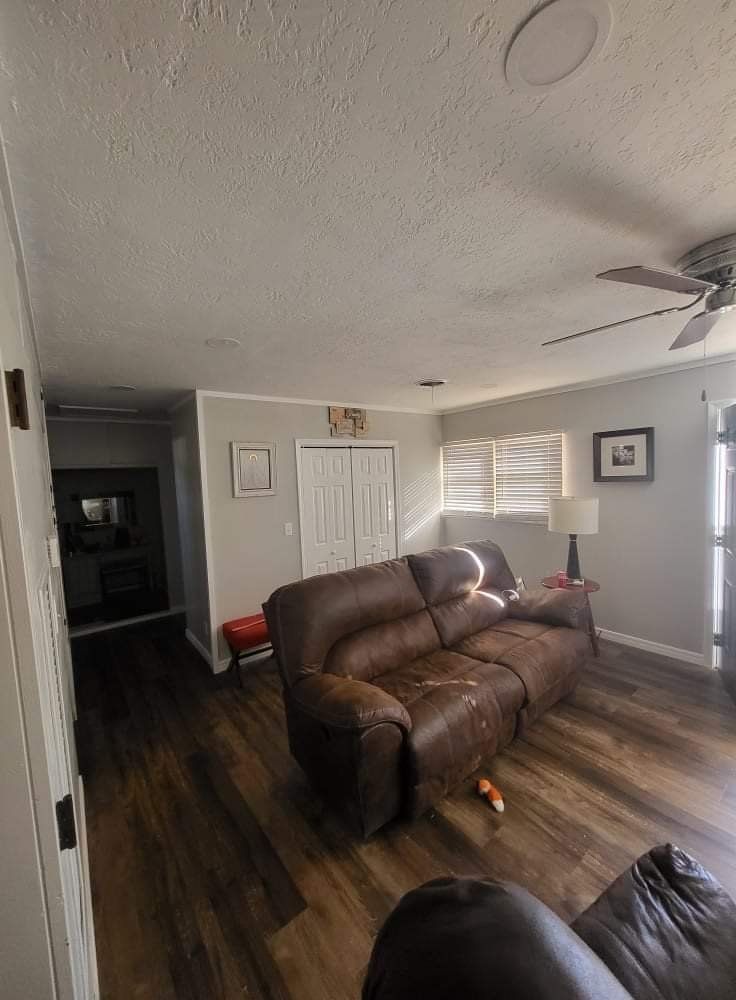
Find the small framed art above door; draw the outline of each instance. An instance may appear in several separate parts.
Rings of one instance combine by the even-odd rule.
[[[303,578],[395,558],[399,550],[398,449],[396,442],[331,439],[314,441],[296,441],[296,450],[302,567]]]

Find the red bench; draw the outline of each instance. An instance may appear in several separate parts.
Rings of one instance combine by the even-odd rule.
[[[231,659],[227,669],[237,673],[239,683],[242,687],[242,679],[240,671],[241,660],[265,651],[271,648],[267,625],[263,614],[259,613],[230,621],[225,623],[222,628],[224,637],[229,647],[231,654]]]

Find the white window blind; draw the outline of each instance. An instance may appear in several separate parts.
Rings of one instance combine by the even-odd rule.
[[[562,496],[562,433],[538,433],[495,438],[495,517],[545,523],[548,517],[550,498]]]
[[[442,450],[443,464],[443,512],[451,514],[462,514],[482,516],[494,516],[494,445],[492,440],[478,440],[455,442],[444,445]]]
[[[550,498],[562,496],[562,434],[558,432],[537,433],[449,443],[443,446],[443,513],[494,517],[540,523],[546,523]]]

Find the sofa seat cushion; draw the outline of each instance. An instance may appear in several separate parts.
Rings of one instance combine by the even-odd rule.
[[[453,650],[466,656],[489,663],[496,663],[500,656],[517,646],[524,644],[528,639],[501,630],[497,627],[489,627],[478,632],[453,646]]]
[[[503,748],[514,737],[517,716],[525,697],[523,684],[512,671],[497,664],[481,662],[445,649],[418,659],[396,670],[374,679],[374,683],[406,706],[413,726],[406,737],[409,795],[408,812],[417,816],[438,800],[479,765],[482,758]]]
[[[404,705],[408,706],[440,686],[445,686],[449,692],[460,694],[468,685],[465,676],[481,664],[473,659],[449,650],[441,649],[427,655],[421,656],[397,668],[373,678],[372,683],[391,695]]]
[[[605,891],[572,925],[573,930],[593,949],[636,1000],[716,1000],[736,995],[736,904],[714,878],[692,858],[676,846],[657,846],[640,858]]]
[[[515,674],[525,687],[525,704],[535,702],[553,688],[568,688],[568,680],[572,684],[584,662],[589,648],[589,640],[586,634],[578,630],[511,619],[505,620],[465,640],[454,647],[455,651],[488,662],[500,664]]]

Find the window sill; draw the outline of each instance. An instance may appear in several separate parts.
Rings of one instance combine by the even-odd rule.
[[[517,524],[531,526],[543,527],[547,529],[547,520],[527,519],[512,517],[496,516],[488,514],[478,514],[471,512],[446,512],[442,511],[440,516],[444,518],[472,519],[492,521],[507,524]]]

